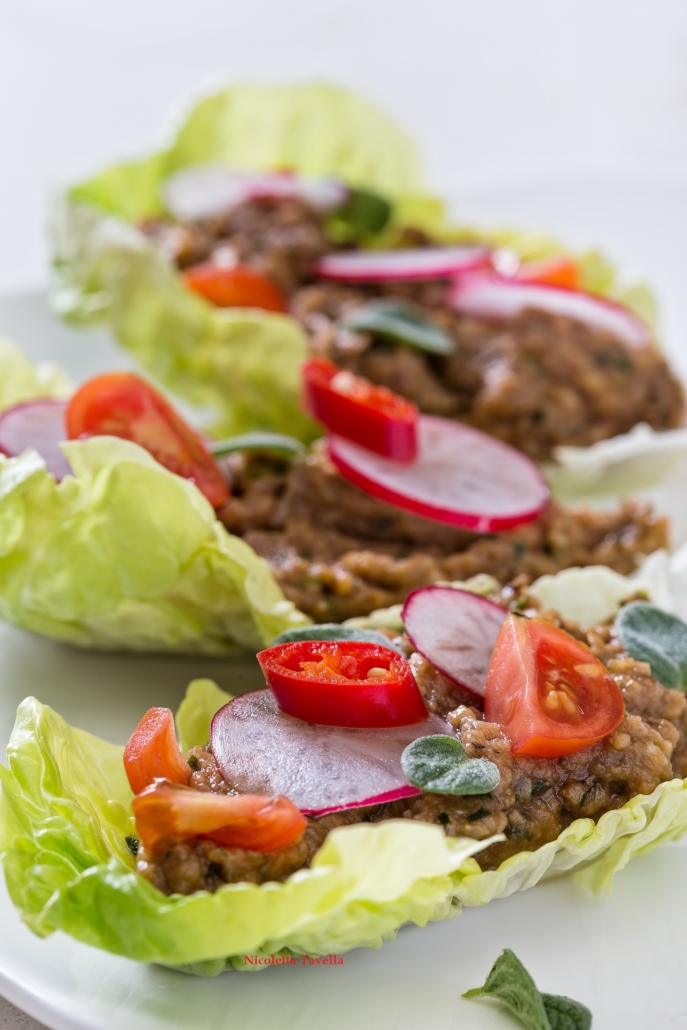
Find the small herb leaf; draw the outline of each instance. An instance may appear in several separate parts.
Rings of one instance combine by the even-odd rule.
[[[240,451],[261,451],[274,452],[292,457],[303,452],[305,448],[302,442],[285,434],[266,432],[253,432],[235,436],[221,441],[213,442],[209,445],[209,449],[213,456],[218,457]]]
[[[551,1030],[590,1030],[592,1023],[592,1015],[589,1009],[582,1004],[564,996],[553,995],[542,993],[541,997],[548,1019]]]
[[[373,629],[366,629],[344,626],[339,624],[331,623],[298,628],[284,631],[274,638],[270,646],[308,640],[347,641],[362,641],[386,647],[404,656],[400,647],[384,634]]]
[[[388,224],[392,211],[392,205],[383,197],[373,192],[360,189],[351,189],[346,203],[336,211],[336,218],[350,228],[365,234],[374,234],[380,232]]]
[[[616,620],[615,629],[622,645],[634,659],[650,663],[653,675],[667,688],[687,690],[687,626],[682,620],[650,604],[638,600],[622,608]]]
[[[469,757],[462,743],[455,738],[444,734],[419,738],[406,747],[401,757],[401,765],[406,779],[413,785],[430,793],[460,795],[480,795],[490,793],[500,782],[499,770],[495,764],[485,759],[473,759]]]
[[[525,968],[510,949],[506,949],[495,962],[483,987],[470,990],[463,994],[463,998],[492,997],[499,999],[529,1030],[552,1030],[552,1026],[547,1015],[542,998],[533,980]]]
[[[367,332],[416,347],[427,352],[443,355],[451,354],[456,346],[451,336],[425,319],[415,306],[407,302],[390,299],[384,300],[372,301],[360,307],[344,320],[343,325],[346,329],[358,332]]]
[[[132,835],[125,837],[125,842],[129,850],[134,857],[136,857],[140,846],[140,842],[138,838]]]

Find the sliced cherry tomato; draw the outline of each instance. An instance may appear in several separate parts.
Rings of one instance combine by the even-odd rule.
[[[293,802],[283,796],[229,795],[197,790],[159,781],[148,787],[134,799],[132,804],[138,836],[146,848],[154,849],[171,837],[199,836],[209,838],[226,848],[241,848],[262,852],[276,851],[291,844],[301,836],[307,824],[307,820]]]
[[[364,641],[327,641],[309,640],[282,644],[260,652],[257,656],[266,679],[282,711],[303,721],[322,725],[359,727],[386,727],[410,725],[425,720],[428,713],[408,662],[394,650]]]
[[[165,779],[176,784],[187,784],[191,774],[191,769],[179,749],[175,731],[173,714],[170,709],[154,707],[148,710],[134,731],[126,746],[124,753],[124,766],[133,793],[138,794],[156,779]]]
[[[184,274],[184,279],[188,288],[217,307],[234,307],[257,308],[277,312],[285,312],[287,308],[286,300],[277,286],[266,277],[251,268],[239,265],[227,267],[209,262],[190,267]]]
[[[485,697],[485,719],[500,724],[511,741],[513,753],[538,758],[554,758],[580,751],[611,733],[624,718],[624,703],[620,690],[604,666],[586,646],[564,631],[538,618],[529,619],[511,614],[507,616],[499,633],[488,670]]]
[[[371,451],[399,462],[410,463],[417,457],[417,433],[418,411],[415,405],[384,387],[375,386],[363,378],[339,369],[333,363],[321,358],[312,358],[306,362],[303,371],[303,405],[306,411],[325,425],[330,431]]]
[[[69,403],[66,414],[67,435],[72,440],[91,436],[110,435],[130,440],[147,449],[158,462],[171,471],[194,482],[215,508],[221,507],[229,498],[228,487],[217,464],[198,435],[159,393],[134,373],[110,373],[94,377],[78,389]]]
[[[559,255],[554,257],[522,263],[514,277],[518,281],[543,284],[576,290],[582,289],[582,281],[579,267],[573,259],[565,255]]]

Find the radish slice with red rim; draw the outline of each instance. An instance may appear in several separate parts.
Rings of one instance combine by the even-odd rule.
[[[65,420],[67,402],[50,399],[41,399],[20,404],[4,411],[0,416],[0,452],[10,457],[16,457],[28,448],[36,450],[45,461],[47,469],[58,481],[71,473],[71,467],[58,445],[67,440]]]
[[[462,246],[458,247],[434,247],[388,251],[359,250],[329,255],[321,259],[316,266],[316,273],[323,278],[345,282],[369,282],[450,279],[467,271],[487,267],[490,261],[490,249],[479,246]]]
[[[345,184],[335,179],[310,179],[286,172],[250,171],[234,169],[220,165],[199,165],[186,168],[167,179],[163,187],[163,196],[166,207],[175,217],[183,221],[190,221],[219,216],[241,203],[252,199],[300,199],[318,211],[333,210],[346,202],[350,192]]]
[[[355,729],[310,724],[282,713],[271,690],[267,689],[241,695],[224,706],[212,719],[211,741],[214,758],[226,781],[242,793],[287,795],[305,814],[314,815],[379,804],[417,795],[422,791],[407,782],[401,767],[401,755],[409,743],[418,738],[448,732],[448,725],[440,715],[432,714],[422,723],[406,727]]]
[[[504,531],[536,518],[549,500],[548,488],[536,465],[522,453],[480,431],[461,423],[433,416],[421,415],[418,421],[418,458],[414,464],[405,466],[380,456],[338,436],[330,436],[328,442],[330,458],[344,478],[367,493],[400,508],[432,520],[484,533]]]
[[[504,320],[514,316],[526,308],[532,308],[574,319],[596,329],[608,332],[631,348],[640,348],[651,343],[651,334],[647,325],[629,310],[613,302],[585,292],[543,284],[528,283],[487,274],[474,274],[458,279],[451,289],[447,303],[454,311],[489,319]]]
[[[431,585],[413,591],[406,599],[402,614],[405,631],[413,647],[432,665],[447,677],[472,694],[484,697],[487,673],[495,643],[508,611],[493,602],[473,593],[448,586]]]

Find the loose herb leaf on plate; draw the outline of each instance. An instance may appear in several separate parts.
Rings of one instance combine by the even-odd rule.
[[[221,457],[228,454],[240,451],[252,451],[273,452],[292,457],[303,452],[305,448],[302,442],[285,434],[259,431],[242,434],[219,441],[210,443],[209,450],[214,457]]]
[[[627,605],[621,609],[616,620],[615,629],[621,643],[630,655],[637,660],[649,663],[653,674],[665,687],[687,691],[687,625],[680,619],[648,603],[639,601]]]
[[[463,998],[492,997],[502,1002],[528,1030],[591,1030],[592,1014],[584,1005],[566,997],[540,993],[529,973],[510,949],[505,949],[494,964],[483,987],[470,990],[464,994]]]
[[[590,1030],[592,1023],[592,1015],[589,1009],[581,1003],[567,997],[542,993],[541,998],[552,1030]]]
[[[462,743],[453,737],[442,734],[420,738],[406,747],[401,757],[401,764],[405,777],[413,785],[430,793],[461,795],[480,795],[489,793],[499,784],[500,776],[497,766],[488,760],[470,758]]]
[[[306,640],[349,641],[361,641],[387,647],[404,657],[403,652],[400,647],[384,634],[373,629],[365,629],[330,623],[298,628],[284,631],[273,640],[271,646]]]
[[[454,351],[455,343],[451,336],[424,318],[413,304],[399,300],[385,299],[367,302],[343,320],[343,328],[357,332],[367,332],[416,347],[427,352],[443,355],[449,355]]]

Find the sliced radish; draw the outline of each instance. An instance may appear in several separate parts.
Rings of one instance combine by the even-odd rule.
[[[536,465],[520,452],[480,431],[461,423],[434,416],[420,415],[418,422],[418,458],[414,464],[405,466],[380,456],[338,436],[329,436],[329,453],[332,461],[347,480],[367,493],[402,509],[439,522],[471,529],[480,533],[503,531],[536,518],[549,500],[548,488]]]
[[[167,179],[162,190],[165,206],[178,220],[189,221],[219,216],[244,201],[266,198],[281,199],[300,199],[315,209],[324,212],[340,206],[348,199],[349,191],[345,184],[336,179],[307,179],[287,172],[247,171],[217,165],[199,165],[186,168]]]
[[[420,790],[408,783],[401,769],[400,758],[406,746],[417,738],[447,732],[447,722],[440,716],[431,713],[426,721],[412,726],[378,729],[354,729],[310,724],[282,713],[271,690],[267,689],[241,695],[224,706],[213,718],[211,730],[212,751],[218,766],[228,783],[243,793],[287,795],[305,814],[320,814],[392,801],[419,794]]]
[[[67,439],[65,420],[67,402],[49,399],[41,399],[20,404],[4,411],[0,416],[0,452],[10,457],[16,457],[29,447],[35,449],[45,461],[47,469],[58,481],[71,473],[70,465],[58,446]]]
[[[457,247],[435,247],[386,251],[353,251],[330,255],[321,259],[316,266],[316,273],[323,278],[346,282],[370,282],[426,280],[452,278],[465,272],[487,267],[490,261],[490,249],[480,246],[461,246]]]
[[[413,591],[406,599],[402,614],[402,618],[407,636],[417,651],[444,675],[475,695],[484,696],[487,672],[496,640],[507,612],[504,608],[476,594],[448,586],[431,585]]]
[[[549,285],[521,282],[514,279],[503,279],[493,275],[480,273],[463,277],[456,281],[449,294],[448,305],[461,313],[499,320],[510,318],[526,308],[534,308],[574,319],[597,329],[609,332],[630,347],[639,348],[651,343],[651,335],[647,325],[627,309],[610,301],[588,293]]]

